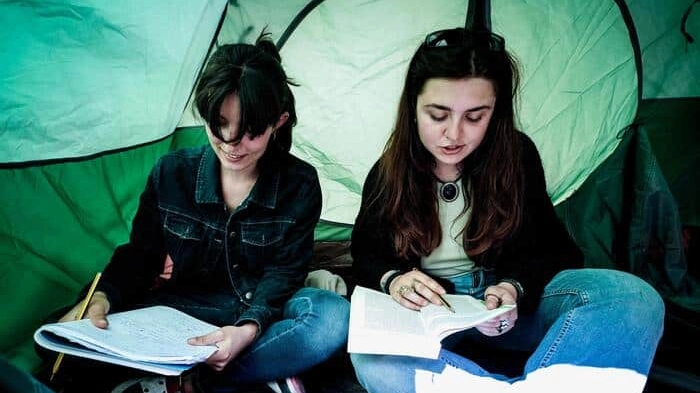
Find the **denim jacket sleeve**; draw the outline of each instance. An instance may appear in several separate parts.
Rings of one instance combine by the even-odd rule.
[[[154,283],[155,278],[163,268],[163,262],[165,258],[164,243],[161,220],[157,206],[157,194],[153,179],[153,175],[157,169],[157,165],[149,176],[144,190],[140,196],[138,209],[132,222],[132,228],[128,242],[117,247],[114,252],[109,262],[105,267],[97,289],[107,294],[112,310],[120,309],[123,304],[128,304],[145,293]]]
[[[243,312],[236,323],[238,325],[252,321],[259,325],[258,335],[263,331],[275,320],[280,319],[285,302],[299,289],[303,286],[313,255],[314,229],[320,217],[322,204],[321,190],[316,170],[304,163],[305,170],[289,173],[281,180],[288,184],[280,188],[280,194],[276,203],[278,209],[283,210],[285,216],[291,218],[291,225],[284,233],[280,243],[275,245],[276,249],[273,255],[274,260],[264,264],[263,273],[255,289],[251,306]],[[290,187],[290,183],[297,183],[295,187]]]

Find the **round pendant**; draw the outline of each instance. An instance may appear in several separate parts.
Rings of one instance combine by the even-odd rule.
[[[459,188],[455,182],[442,183],[439,190],[439,194],[441,198],[446,202],[451,202],[457,199],[459,192]]]

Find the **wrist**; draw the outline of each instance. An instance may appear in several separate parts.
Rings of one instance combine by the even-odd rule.
[[[254,337],[257,335],[259,329],[259,325],[258,324],[254,322],[249,322],[251,323],[246,323],[240,326],[243,330],[244,330],[250,335]]]
[[[504,279],[499,280],[499,284],[501,283],[505,283],[509,284],[515,289],[516,293],[516,302],[518,302],[522,299],[525,294],[524,288],[523,287],[518,281],[513,279],[506,278]]]
[[[383,275],[380,281],[380,287],[383,292],[389,294],[390,292],[390,286],[392,281],[397,277],[403,273],[399,270],[392,270],[390,271],[389,271]]]

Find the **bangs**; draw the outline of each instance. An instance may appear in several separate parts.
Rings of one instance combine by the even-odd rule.
[[[235,139],[239,140],[243,137],[241,130],[252,138],[256,137],[263,134],[267,128],[274,125],[282,112],[281,101],[273,82],[256,71],[251,69],[245,69],[240,81],[240,88],[238,92],[241,109],[241,121],[239,132]]]
[[[227,74],[229,81],[223,83],[219,80],[209,81],[211,85],[226,85],[224,89],[209,89],[207,95],[202,95],[197,103],[198,109],[216,137],[226,143],[238,143],[246,133],[252,138],[262,135],[268,127],[274,125],[282,111],[282,104],[272,81],[256,71],[245,67],[234,67],[234,71]],[[231,94],[238,94],[240,105],[240,122],[237,135],[231,135],[229,139],[225,139],[221,133],[221,107],[224,101]]]

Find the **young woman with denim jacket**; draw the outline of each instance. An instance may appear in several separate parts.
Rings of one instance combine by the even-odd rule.
[[[512,384],[545,384],[516,391],[567,391],[579,381],[591,392],[620,376],[626,391],[642,391],[663,328],[664,308],[661,298],[651,286],[632,274],[614,270],[583,268],[584,256],[558,218],[547,193],[543,166],[534,142],[516,128],[515,106],[519,80],[516,60],[506,51],[503,38],[487,31],[471,31],[459,28],[432,32],[418,48],[409,65],[395,125],[382,155],[371,169],[364,184],[361,207],[353,229],[351,248],[356,284],[384,291],[400,304],[415,311],[430,303],[442,305],[439,295],[449,293],[468,294],[484,300],[489,310],[503,304],[518,304],[514,309],[499,317],[445,339],[438,359],[352,353],[351,359],[360,383],[371,393],[510,391]],[[530,356],[521,372],[506,374],[476,362],[468,350],[475,347],[526,351]],[[598,378],[601,369],[606,378]]]
[[[129,241],[117,248],[106,267],[85,315],[99,328],[108,325],[108,313],[159,304],[172,306],[221,327],[207,335],[190,339],[193,345],[216,345],[219,350],[206,360],[207,367],[200,371],[200,383],[218,391],[234,391],[242,385],[272,381],[268,385],[275,391],[303,392],[303,386],[295,376],[324,361],[343,348],[347,337],[349,304],[345,298],[330,291],[303,286],[312,257],[315,226],[320,216],[322,199],[317,173],[312,166],[289,153],[296,116],[294,98],[277,49],[264,32],[254,44],[221,45],[211,56],[197,84],[194,96],[196,109],[205,122],[209,145],[171,152],[160,159],[150,173],[133,222]],[[61,320],[74,320],[79,304],[65,314]]]

